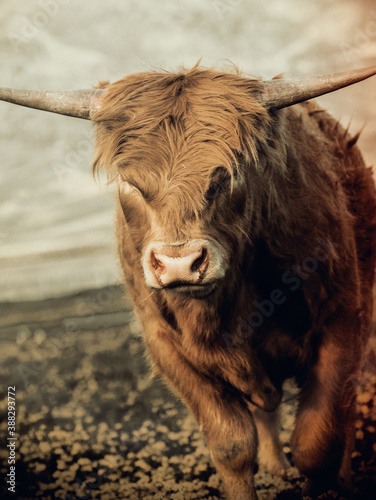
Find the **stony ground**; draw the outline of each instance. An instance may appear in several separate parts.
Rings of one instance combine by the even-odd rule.
[[[9,497],[20,499],[98,499],[102,500],[123,499],[170,499],[174,500],[223,499],[220,480],[213,466],[202,435],[196,423],[181,402],[157,379],[151,379],[138,324],[134,320],[130,301],[121,289],[116,287],[90,291],[68,298],[16,304],[1,304],[0,353],[1,399],[0,403],[1,461],[1,498],[7,498],[4,479],[8,473],[6,440],[7,434],[7,386],[16,386],[17,432],[16,494]],[[375,500],[376,494],[376,341],[374,337],[362,378],[354,382],[358,388],[356,450],[353,456],[353,472],[357,500]],[[256,483],[260,500],[291,500],[299,498],[302,479],[292,466],[284,479],[257,472]],[[286,452],[291,460],[288,442],[294,418],[293,390],[288,390],[285,397],[288,401],[285,405],[282,434]],[[338,497],[329,494],[322,498],[333,499]]]

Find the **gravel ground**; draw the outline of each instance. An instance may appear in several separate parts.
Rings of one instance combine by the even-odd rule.
[[[222,499],[220,479],[213,466],[204,440],[195,421],[181,402],[157,379],[151,379],[138,324],[133,316],[131,301],[119,286],[80,293],[71,297],[34,302],[0,304],[2,321],[0,330],[1,382],[0,423],[1,443],[1,474],[4,478],[9,471],[7,460],[9,452],[6,446],[7,428],[7,386],[16,386],[17,433],[16,456],[16,495],[11,494],[9,498],[26,499],[154,499],[188,500],[205,499]],[[357,500],[375,500],[376,492],[376,337],[372,337],[362,379],[353,382],[358,386],[356,450],[353,455],[353,470]],[[302,479],[295,468],[291,466],[283,480],[257,471],[256,484],[260,500],[290,500],[300,498]],[[287,386],[281,435],[287,455],[292,459],[288,442],[294,419],[294,389]],[[7,498],[4,479],[2,480],[0,498]],[[335,499],[336,495],[327,495],[320,498]]]

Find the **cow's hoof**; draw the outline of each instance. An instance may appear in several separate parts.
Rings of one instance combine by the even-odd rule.
[[[286,470],[291,467],[291,465],[288,460],[285,454],[283,452],[279,453],[281,454],[270,457],[266,460],[259,460],[259,468],[268,472],[273,475],[284,477],[286,474]]]

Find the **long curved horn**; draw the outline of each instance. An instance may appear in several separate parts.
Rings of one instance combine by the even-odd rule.
[[[276,79],[262,82],[263,88],[261,98],[263,105],[269,109],[278,109],[290,106],[297,103],[326,94],[366,79],[376,74],[376,66],[372,66],[366,68],[327,75],[321,76],[302,78],[291,80]]]
[[[0,88],[0,100],[9,102],[23,106],[84,119],[90,119],[100,106],[100,97],[106,91],[103,89],[77,90],[61,91],[29,91],[6,88]]]

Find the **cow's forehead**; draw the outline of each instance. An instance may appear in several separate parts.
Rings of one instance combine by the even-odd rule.
[[[152,175],[163,180],[177,180],[187,178],[193,175],[198,176],[203,180],[209,178],[214,170],[219,166],[223,166],[231,172],[235,165],[235,156],[233,151],[239,148],[239,143],[226,141],[222,134],[207,134],[199,128],[191,133],[180,130],[177,134],[173,126],[165,125],[150,133],[138,137],[132,136],[123,138],[121,150],[118,154],[117,165],[123,172],[131,176],[140,175],[144,177]],[[177,137],[179,132],[181,136]]]

